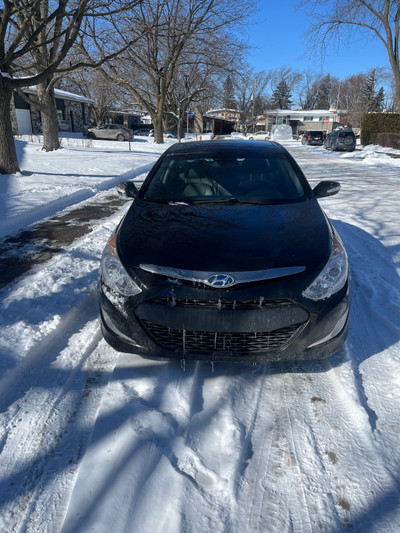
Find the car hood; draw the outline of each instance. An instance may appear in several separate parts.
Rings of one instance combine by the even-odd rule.
[[[307,270],[321,269],[329,258],[331,247],[330,227],[317,201],[313,199],[305,202],[281,205],[233,205],[215,204],[167,205],[135,201],[121,224],[118,233],[118,248],[121,259],[127,268],[135,268],[142,264],[150,264],[188,270],[224,272],[246,271],[295,266],[305,266]]]

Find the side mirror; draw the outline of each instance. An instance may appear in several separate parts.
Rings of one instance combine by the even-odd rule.
[[[313,189],[314,195],[315,193],[316,198],[321,198],[335,195],[336,194],[340,191],[341,186],[339,182],[333,181],[322,181]]]
[[[117,184],[115,187],[119,195],[124,196],[130,198],[134,198],[138,195],[138,190],[133,182],[129,181],[125,181],[127,182],[121,182]]]

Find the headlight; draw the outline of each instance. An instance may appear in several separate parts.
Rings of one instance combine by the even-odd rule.
[[[113,235],[108,242],[103,252],[101,263],[101,273],[104,284],[117,293],[127,297],[136,295],[142,292],[140,288],[128,274],[119,259],[116,247],[116,235]]]
[[[311,285],[302,293],[304,297],[316,301],[325,299],[330,297],[344,287],[348,276],[348,258],[342,242],[339,236],[335,232],[333,238],[333,242],[331,255],[325,267]]]

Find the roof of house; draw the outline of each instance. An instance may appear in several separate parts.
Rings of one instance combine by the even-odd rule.
[[[95,101],[92,99],[90,99],[81,95],[79,95],[58,89],[54,90],[56,98],[58,98],[70,101],[75,101],[83,103],[92,103]],[[24,92],[32,94],[37,94],[37,86],[30,86],[22,89]]]

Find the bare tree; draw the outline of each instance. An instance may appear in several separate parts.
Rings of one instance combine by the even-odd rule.
[[[240,42],[227,32],[238,27],[254,10],[255,0],[142,0],[139,6],[133,10],[119,37],[123,39],[137,40],[134,48],[129,49],[116,60],[109,64],[105,71],[112,80],[128,91],[135,99],[151,116],[155,131],[154,138],[157,143],[163,142],[163,118],[177,84],[176,72],[189,76],[185,97],[191,91],[192,97],[202,89],[198,86],[193,90],[192,79],[195,66],[199,69],[207,65],[219,65],[223,52],[227,50],[226,43],[233,49]],[[184,80],[180,80],[181,86],[181,94],[185,93]],[[185,105],[190,100],[186,98]],[[227,62],[227,57],[222,60]]]
[[[308,33],[309,40],[314,44],[318,43],[318,50],[325,50],[332,42],[337,45],[352,38],[353,34],[367,38],[371,37],[383,44],[387,52],[393,76],[395,87],[395,101],[400,111],[400,74],[399,51],[400,7],[398,0],[335,0],[329,3],[324,0],[303,0],[299,5],[307,10],[309,8],[309,14],[315,21]]]
[[[319,75],[315,72],[310,69],[308,69],[303,73],[302,80],[300,83],[300,88],[298,92],[298,96],[299,104],[302,109],[316,109],[316,84],[318,83]]]
[[[16,173],[19,169],[12,133],[10,107],[13,91],[20,91],[25,87],[38,84],[38,102],[33,102],[42,112],[45,137],[44,150],[52,150],[58,147],[58,133],[54,96],[54,85],[58,77],[74,69],[99,65],[98,61],[82,61],[80,57],[75,61],[69,53],[76,42],[87,17],[105,17],[117,12],[128,3],[123,0],[114,2],[99,0],[32,0],[28,2],[24,0],[3,0],[0,4],[0,173]],[[14,75],[24,73],[22,78]]]
[[[241,128],[246,133],[254,130],[255,125],[258,114],[263,112],[263,109],[260,109],[260,103],[263,102],[266,106],[266,90],[272,79],[273,73],[264,71],[256,72],[251,68],[242,66],[241,70],[233,78],[237,96],[238,107],[241,112]]]
[[[348,124],[354,127],[359,128],[361,125],[361,120],[364,113],[365,112],[363,98],[363,88],[365,84],[366,76],[364,73],[358,73],[348,77],[341,82],[338,91],[337,108],[346,112]]]
[[[201,57],[183,54],[175,73],[170,89],[167,94],[166,105],[164,112],[163,119],[164,129],[170,129],[168,124],[173,124],[173,127],[183,132],[184,128],[183,122],[190,111],[195,113],[196,131],[202,131],[202,115],[205,110],[210,108],[220,95],[220,90],[218,86],[217,79],[223,66],[217,61],[212,64],[201,61]],[[181,122],[181,128],[179,128],[179,119]]]
[[[72,92],[76,92],[88,98],[89,102],[88,106],[90,111],[90,116],[93,117],[97,126],[102,125],[112,109],[116,109],[121,101],[123,101],[124,97],[115,85],[107,78],[103,74],[100,70],[90,69],[76,72],[62,79],[56,87]]]

